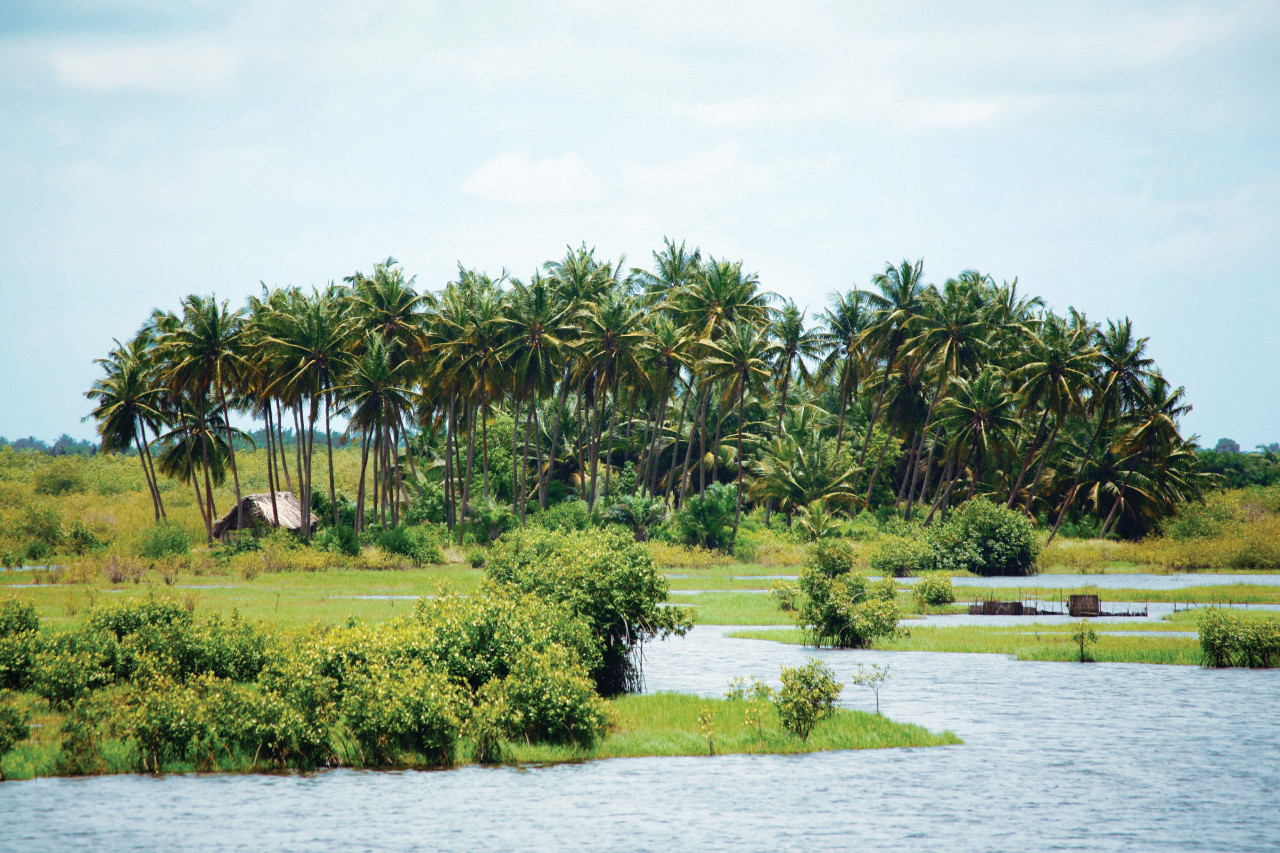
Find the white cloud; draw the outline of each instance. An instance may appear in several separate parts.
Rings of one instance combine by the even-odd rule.
[[[54,50],[47,58],[60,83],[70,87],[96,91],[139,89],[146,91],[178,93],[215,90],[231,82],[241,67],[242,59],[238,48],[175,42],[171,43],[101,48],[72,47]]]
[[[531,161],[525,155],[513,152],[506,152],[485,163],[461,182],[461,189],[468,194],[481,198],[508,203],[522,204],[544,202],[569,202],[586,201],[598,198],[603,194],[603,183],[581,157],[574,153]]]

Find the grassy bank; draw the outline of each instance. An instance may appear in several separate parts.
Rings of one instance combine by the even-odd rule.
[[[604,738],[590,749],[509,741],[500,744],[501,762],[512,764],[562,763],[615,758],[659,756],[706,756],[710,754],[794,754],[836,750],[944,746],[963,743],[951,732],[932,733],[917,725],[899,723],[871,713],[838,709],[833,717],[820,723],[807,741],[782,730],[775,710],[764,712],[759,727],[747,723],[748,702],[669,693],[625,696],[608,702],[610,725]],[[0,760],[4,779],[15,780],[57,775],[61,738],[58,734],[63,718],[31,693],[20,697],[32,707],[32,738],[20,743]],[[216,754],[202,761],[176,762],[166,766],[166,772],[254,772],[262,769],[250,754]],[[122,741],[107,741],[102,750],[106,773],[138,773],[139,757]],[[457,767],[475,763],[474,744],[464,737],[459,743]],[[712,712],[710,745],[698,718],[705,708]],[[429,766],[412,755],[406,755],[394,767]],[[355,754],[348,766],[361,766]]]
[[[1036,625],[1005,627],[971,626],[937,627],[912,627],[910,636],[877,641],[873,647],[879,650],[1002,654],[1029,661],[1079,661],[1079,648],[1071,636],[1072,625],[1035,626]],[[1090,645],[1092,655],[1097,662],[1200,665],[1201,651],[1197,639],[1189,637],[1108,636],[1099,632],[1097,642]],[[797,628],[734,631],[729,635],[736,638],[765,640],[800,645],[808,644],[808,634]],[[1091,625],[1097,632],[1117,630],[1162,630],[1161,623],[1124,623],[1104,624],[1095,622]],[[1194,630],[1194,626],[1169,625],[1166,630]]]

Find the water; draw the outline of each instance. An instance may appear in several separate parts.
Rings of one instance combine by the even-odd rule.
[[[781,756],[617,760],[546,768],[470,768],[457,771],[391,773],[339,771],[300,776],[115,777],[77,780],[46,779],[0,785],[0,850],[311,850],[333,848],[379,850],[935,850],[1274,850],[1280,843],[1280,744],[1275,709],[1280,706],[1280,671],[1206,670],[1190,667],[1019,662],[992,655],[827,651],[723,637],[731,628],[697,627],[686,638],[649,646],[646,667],[648,688],[719,696],[733,675],[775,678],[779,667],[821,656],[847,684],[857,662],[891,664],[893,676],[880,697],[887,716],[959,733],[965,746]],[[842,704],[870,711],[873,694],[847,686]]]

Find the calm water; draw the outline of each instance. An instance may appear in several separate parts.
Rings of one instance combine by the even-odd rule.
[[[302,776],[119,777],[78,780],[38,780],[0,785],[0,849],[9,850],[519,850],[1131,850],[1271,851],[1280,846],[1280,671],[1210,671],[1187,667],[1016,662],[990,655],[818,651],[847,683],[856,661],[891,663],[893,677],[882,693],[882,710],[892,717],[958,733],[967,743],[959,747],[831,753],[811,756],[617,760],[571,766],[392,773],[341,771]],[[776,676],[779,665],[801,663],[814,650],[724,637],[725,628],[698,627],[686,638],[650,646],[646,670],[649,689],[719,695],[735,675]],[[848,687],[843,698],[847,707],[872,708],[872,693]]]

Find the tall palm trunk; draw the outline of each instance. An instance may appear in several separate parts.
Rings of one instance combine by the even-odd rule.
[[[616,374],[613,385],[613,405],[610,412],[608,435],[605,446],[605,476],[604,489],[606,500],[609,494],[612,455],[615,434],[618,409],[618,389],[619,381]]]
[[[143,450],[140,432],[146,431],[139,416],[134,429],[134,441],[138,452],[139,460],[144,472],[144,476],[153,504],[154,521],[158,524],[161,518],[158,488],[152,479]]]
[[[267,470],[268,482],[271,499],[273,524],[275,528],[279,527],[277,499],[278,484],[277,483],[274,462],[274,442],[272,433],[269,401],[264,401],[263,409],[265,428],[264,432],[267,446]]]
[[[683,469],[681,474],[680,491],[678,505],[683,507],[690,478],[689,470],[694,443],[693,438],[693,432],[697,427],[695,422],[691,422]],[[702,389],[695,411],[695,418],[698,423],[705,422],[705,411],[708,399],[709,389]]]
[[[232,472],[237,516],[236,529],[243,527],[243,508],[241,504],[241,496],[236,455],[231,427],[229,421],[229,409],[226,402],[225,388],[222,382],[219,382],[219,396],[223,411],[223,420]]]
[[[907,506],[904,518],[910,518],[915,492],[915,487],[919,468],[918,463],[919,454],[923,449],[923,445],[932,423],[932,418],[947,375],[946,370],[940,366],[939,371],[939,378],[934,390],[926,415],[924,423],[920,431],[919,445],[916,451],[917,462],[912,467],[910,488],[907,494]]]
[[[311,523],[312,519],[311,504],[313,477],[314,431],[315,423],[318,417],[318,404],[314,396],[310,399],[309,418],[305,440],[307,446],[305,455],[306,459],[305,484],[303,497],[300,501],[304,542],[309,542],[311,537]]]
[[[153,457],[149,448],[149,442],[144,440],[143,447],[145,454],[152,482],[156,485],[157,496],[159,497],[158,478]],[[162,499],[160,505],[161,518],[167,521],[167,514]],[[158,442],[160,435],[158,427],[154,427],[153,431]],[[145,425],[144,427],[144,438],[145,440]]]
[[[892,434],[886,436],[880,452],[870,480],[866,497],[866,504],[870,507],[871,498],[878,475],[889,445],[893,440]]]
[[[276,406],[276,414],[275,421],[277,433],[277,447],[279,451],[280,465],[284,471],[284,475],[286,490],[293,494],[293,486],[287,462],[287,455],[286,446],[283,439],[283,432],[282,401],[277,397]]]
[[[676,430],[673,437],[671,464],[667,482],[664,492],[670,493],[674,501],[676,494],[676,472],[679,461],[679,447],[687,412],[687,407],[690,400],[694,395],[692,385],[682,397],[681,408]]]
[[[353,521],[353,530],[358,535],[364,530],[364,512],[366,488],[366,473],[369,454],[369,427],[367,426],[362,430],[361,443],[361,464],[357,495],[355,519]]]
[[[665,422],[672,381],[671,371],[668,370],[666,380],[657,410],[654,416],[653,432],[651,436],[647,453],[648,465],[646,486],[648,495],[653,495],[656,487],[657,475],[660,465],[659,437],[662,427]]]
[[[527,489],[528,443],[528,437],[526,433],[524,452],[522,457],[519,453],[519,440],[518,436],[522,401],[518,393],[513,393],[512,449],[513,469],[512,491],[513,501],[513,509],[520,514],[522,525],[524,521],[523,500],[523,492]],[[522,460],[519,465],[515,460]]]
[[[336,496],[332,441],[332,435],[330,427],[331,391],[325,391],[325,421],[326,445],[328,464],[329,496],[332,509],[332,518],[335,528],[338,523],[338,509],[336,501]]]
[[[475,450],[475,414],[476,408],[468,400],[467,407],[467,451],[465,467],[465,476],[462,491],[462,510],[464,519],[469,508]]]
[[[544,476],[539,476],[539,492],[540,508],[545,510],[547,505],[549,486],[549,480],[552,474],[556,450],[559,444],[569,389],[570,367],[566,365],[557,398],[556,409],[556,423],[553,430],[549,454],[550,458],[548,468]]]
[[[888,383],[888,378],[892,367],[893,359],[896,354],[896,347],[886,360],[885,368],[881,378],[880,386],[871,416],[868,422],[867,431],[859,457],[857,470],[855,472],[852,490],[857,491],[861,471],[865,461],[872,435],[880,413]]]
[[[536,407],[531,404],[527,409],[524,436],[524,449],[522,460],[523,479],[520,500],[520,520],[523,525],[526,515],[528,480],[528,468],[530,437]],[[513,423],[513,434],[515,425]]]
[[[446,518],[448,530],[452,532],[455,524],[456,504],[454,489],[454,463],[453,444],[455,405],[455,394],[450,394],[448,409],[446,416],[446,430],[444,454],[445,458],[445,484]]]
[[[487,499],[490,495],[489,480],[489,460],[488,453],[487,420],[488,397],[484,371],[481,371],[481,398],[480,409],[481,431],[482,438],[481,442],[482,470],[482,496]],[[513,423],[513,433],[515,427]]]
[[[850,364],[851,356],[847,355],[842,366],[841,375],[838,387],[838,391],[840,398],[840,407],[838,419],[836,454],[838,458],[842,445],[844,436],[847,413],[847,406],[850,395],[848,387],[849,375],[851,371]],[[781,425],[781,415],[778,423]]]
[[[1040,419],[1031,443],[1018,475],[1011,488],[1005,507],[1011,509],[1016,499],[1018,491],[1021,487],[1032,460],[1039,446],[1049,414],[1049,409],[1047,405]]]
[[[1023,511],[1029,518],[1032,514],[1034,502],[1043,470],[1053,447],[1060,428],[1060,422],[1055,422],[1054,426],[1050,431],[1029,487],[1027,500]]]
[[[737,474],[737,492],[733,538],[735,544],[739,528],[742,509],[743,477],[745,467],[742,455],[742,440],[744,424],[744,410],[746,377],[743,376],[739,392],[739,420],[737,442],[738,469]]]
[[[205,434],[207,430],[207,420],[205,414],[205,398],[201,393],[199,411],[199,424],[201,431],[201,455],[205,478],[208,513],[205,518],[208,545],[212,546],[213,542],[212,523],[212,517],[214,513],[212,493],[209,475],[208,443]]]
[[[1104,404],[1098,425],[1092,434],[1091,438],[1080,465],[1077,469],[1070,487],[1067,491],[1053,527],[1051,533],[1046,542],[1046,546],[1052,543],[1065,516],[1066,511],[1073,500],[1076,490],[1083,475],[1085,467],[1089,464],[1090,458],[1107,420],[1107,408]]]
[[[195,438],[192,431],[187,429],[186,452],[189,472],[201,518],[209,532],[209,542],[212,542],[211,526],[208,513],[201,493],[200,480],[196,467],[191,445]]]

